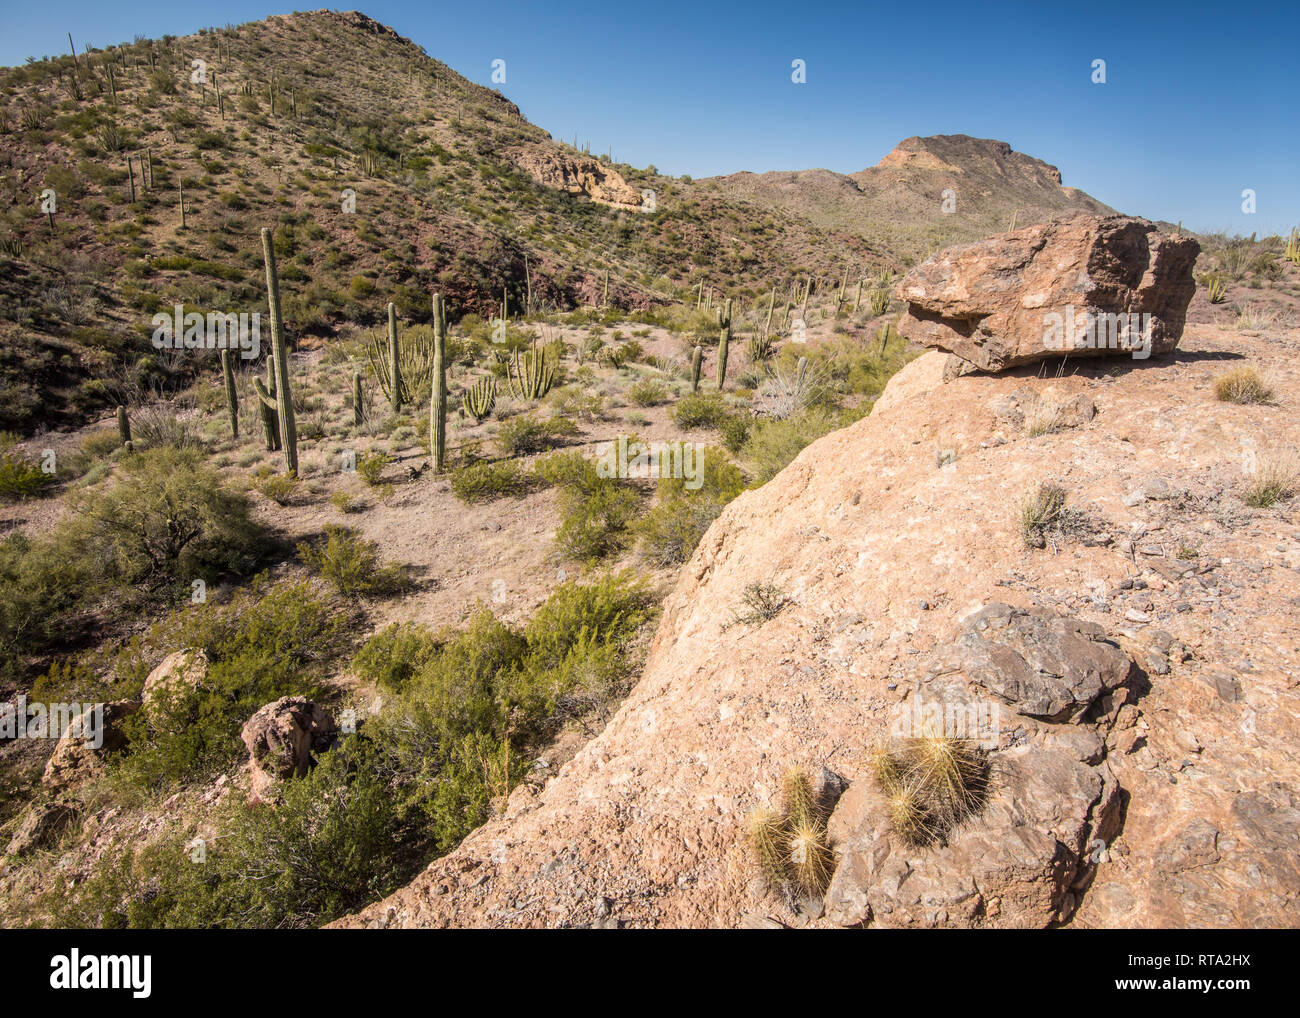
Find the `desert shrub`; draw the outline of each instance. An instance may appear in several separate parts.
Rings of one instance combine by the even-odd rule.
[[[502,423],[495,438],[506,456],[530,455],[562,445],[566,439],[578,434],[578,428],[573,421],[563,417],[558,417],[543,421],[531,415],[521,415]]]
[[[163,409],[144,409],[131,414],[131,435],[135,449],[144,450],[166,447],[182,450],[202,450],[203,444],[192,421]]]
[[[43,471],[39,462],[12,449],[0,450],[0,499],[8,501],[26,498],[39,494],[54,480],[54,476]]]
[[[201,866],[192,861],[198,847],[179,826],[139,852],[109,852],[95,874],[81,885],[62,884],[42,904],[57,925],[112,928],[301,928],[317,926],[356,909],[406,884],[427,861],[429,843],[417,816],[404,809],[378,762],[380,754],[372,742],[354,735],[326,754],[305,778],[284,783],[275,807],[250,806],[242,796],[230,796],[214,818],[222,837],[201,846],[206,856]]]
[[[352,529],[334,524],[327,524],[324,529],[324,539],[313,542],[303,542],[298,545],[298,553],[301,560],[333,585],[337,592],[346,596],[364,595],[381,596],[399,592],[407,586],[408,582],[405,570],[397,564],[382,565],[378,544],[364,538]]]
[[[291,502],[299,490],[300,482],[295,475],[274,473],[270,466],[264,464],[255,472],[252,483],[254,488],[265,497],[279,505],[286,506]]]
[[[199,578],[210,584],[224,576],[249,575],[275,547],[265,532],[251,520],[245,495],[225,487],[216,471],[192,454],[166,448],[125,457],[112,487],[98,486],[73,495],[66,515],[50,534],[33,540],[15,534],[0,546],[0,674],[16,675],[26,658],[77,640],[75,623],[78,613],[108,604],[118,613],[168,600]]]
[[[636,525],[641,554],[657,565],[668,566],[684,562],[692,553],[709,526],[727,504],[745,488],[745,480],[738,468],[718,449],[708,448],[699,452],[700,485],[695,488],[688,487],[686,478],[662,478],[658,484],[659,501]]]
[[[452,489],[458,497],[467,502],[483,502],[506,496],[521,496],[529,490],[529,477],[515,462],[508,460],[494,462],[473,462],[454,470],[450,478]]]
[[[381,452],[375,452],[360,458],[356,465],[357,472],[366,484],[372,487],[379,485],[382,481],[383,472],[392,461],[391,457]]]
[[[669,390],[663,382],[657,379],[649,378],[640,380],[628,388],[628,398],[633,404],[643,407],[655,406],[666,401],[669,395]]]
[[[692,393],[682,397],[675,406],[673,414],[676,424],[684,430],[720,427],[728,417],[730,412],[724,400],[719,394]]]
[[[747,414],[741,413],[736,413],[727,417],[721,427],[723,445],[731,454],[738,454],[748,439],[752,425],[753,418]]]
[[[776,617],[790,603],[790,599],[780,587],[774,583],[754,581],[746,585],[742,592],[741,602],[733,610],[731,618],[724,625],[724,630],[740,623],[747,626],[760,626]]]
[[[560,525],[556,535],[556,547],[563,555],[583,561],[593,561],[623,549],[630,536],[630,528],[640,509],[640,498],[634,490],[613,477],[601,477],[595,462],[575,452],[566,454],[558,453],[537,461],[534,467],[535,476],[542,482],[559,488]]]
[[[764,484],[782,470],[807,446],[836,427],[836,421],[823,410],[812,410],[786,419],[760,419],[754,422],[742,450],[743,459],[749,464],[756,484]]]
[[[1275,401],[1275,392],[1253,367],[1241,367],[1226,372],[1215,379],[1214,388],[1217,400],[1239,404],[1268,404]]]
[[[353,670],[363,679],[395,691],[400,690],[410,678],[424,666],[438,650],[440,645],[433,632],[428,627],[415,623],[408,622],[391,624],[370,637],[353,658]]]
[[[1061,532],[1068,521],[1067,496],[1065,489],[1058,485],[1046,482],[1040,484],[1034,494],[1021,503],[1019,517],[1019,528],[1025,546],[1031,548],[1043,548],[1051,534]]]

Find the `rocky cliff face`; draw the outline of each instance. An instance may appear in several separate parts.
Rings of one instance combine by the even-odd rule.
[[[820,925],[999,926],[1294,926],[1300,885],[1293,835],[1300,821],[1300,704],[1295,617],[1300,603],[1300,538],[1295,505],[1253,510],[1240,497],[1244,465],[1300,443],[1300,422],[1282,406],[1241,406],[1214,400],[1212,378],[1247,357],[1269,371],[1284,404],[1300,395],[1296,331],[1249,336],[1193,325],[1170,357],[1090,361],[1049,380],[1031,368],[943,381],[944,353],[927,353],[897,376],[871,416],[810,446],[778,478],[734,501],[707,534],[670,596],[643,678],[607,728],[552,778],[541,772],[511,795],[507,809],[403,890],[343,923],[364,926]],[[996,706],[989,801],[943,844],[916,850],[893,841],[868,757],[921,697],[932,702]],[[838,869],[823,901],[780,901],[763,891],[742,840],[745,815],[773,797],[788,765],[832,772],[847,785],[829,825]],[[1045,480],[1067,493],[1068,522],[1028,548],[1020,533],[1019,504]],[[751,583],[774,583],[787,603],[764,624],[730,624]],[[1041,407],[1072,407],[1045,435],[1026,424]]]

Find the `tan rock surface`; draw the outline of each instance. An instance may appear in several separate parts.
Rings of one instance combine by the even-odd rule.
[[[1195,326],[1169,359],[1076,363],[1050,383],[1027,370],[942,381],[929,354],[898,375],[872,416],[813,444],[773,481],[733,502],[709,531],[669,598],[643,677],[608,727],[541,789],[520,787],[505,810],[405,888],[340,924],[387,926],[754,926],[779,922],[833,925],[831,916],[794,915],[760,889],[740,837],[745,814],[774,796],[784,767],[825,765],[850,781],[833,825],[844,870],[874,828],[867,754],[972,613],[996,601],[1098,624],[1143,670],[1130,684],[1099,695],[1087,725],[1019,718],[1027,739],[1017,799],[999,801],[927,864],[950,904],[928,915],[911,886],[859,880],[877,922],[1012,925],[1063,919],[1086,926],[1296,925],[1300,880],[1294,847],[1300,779],[1300,695],[1297,660],[1300,548],[1296,500],[1270,510],[1249,510],[1239,498],[1246,452],[1299,446],[1297,331],[1252,336]],[[1100,536],[1026,551],[1016,527],[1020,500],[1046,478],[1061,484]],[[1093,836],[1083,802],[1104,797],[1116,793],[1118,833],[1102,832],[1103,848],[1082,846],[1096,861],[1062,900],[1042,877],[1047,856]],[[995,411],[1014,393],[1050,387],[1058,403],[1085,396],[1096,416],[1037,438]],[[1214,400],[1212,379],[1244,356],[1269,371],[1283,405],[1242,407]],[[765,625],[724,627],[752,581],[778,584],[793,602]],[[944,851],[960,866],[979,857],[980,901],[959,891]],[[936,467],[936,449],[951,449],[956,457]]]

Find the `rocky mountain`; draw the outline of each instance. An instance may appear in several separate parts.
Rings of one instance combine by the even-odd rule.
[[[876,165],[848,175],[821,169],[756,174],[744,172],[708,180],[727,196],[743,197],[803,218],[824,227],[856,232],[900,259],[917,257],[941,245],[988,236],[1014,224],[1029,225],[1074,212],[1107,213],[1115,211],[1077,188],[1063,186],[1058,168],[1014,150],[1005,142],[959,135],[905,138]]]

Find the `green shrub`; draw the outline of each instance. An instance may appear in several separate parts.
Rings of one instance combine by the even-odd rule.
[[[347,596],[363,595],[380,596],[401,592],[409,583],[404,569],[397,564],[381,565],[378,543],[365,539],[352,529],[335,524],[327,524],[324,528],[324,541],[303,542],[298,545],[298,554],[303,562],[331,583],[340,594]]]
[[[529,478],[515,462],[508,460],[494,462],[477,462],[455,469],[451,474],[452,489],[458,497],[467,502],[483,502],[506,496],[517,496],[526,494],[529,488]]]
[[[44,472],[39,463],[13,450],[0,451],[0,498],[7,501],[23,499],[38,494],[48,486],[54,479],[53,475]]]
[[[353,669],[360,678],[395,691],[400,690],[406,682],[428,662],[440,647],[435,635],[428,627],[415,623],[392,623],[369,638],[353,659]]]
[[[542,421],[531,415],[522,415],[502,423],[495,438],[506,456],[518,456],[534,454],[564,444],[565,439],[578,434],[578,428],[573,421],[563,417]]]
[[[382,480],[382,474],[389,464],[393,461],[391,457],[381,452],[376,452],[360,458],[356,465],[357,472],[366,484],[372,487],[379,485]]]
[[[666,385],[657,379],[649,378],[634,383],[628,390],[628,397],[636,406],[647,407],[657,405],[666,401],[669,395],[669,391]]]
[[[715,393],[692,393],[682,397],[677,403],[673,413],[674,419],[679,428],[686,430],[721,427],[730,414],[727,405],[721,396]]]
[[[800,415],[782,420],[762,419],[755,422],[742,450],[745,461],[749,464],[756,484],[766,483],[794,459],[804,448],[836,427],[836,423],[829,414],[821,410],[810,410]]]
[[[738,468],[717,448],[707,448],[700,452],[701,485],[696,489],[688,488],[686,478],[664,478],[659,481],[659,501],[637,524],[641,553],[658,566],[678,565],[688,559],[711,524],[726,504],[745,489],[745,480]]]

